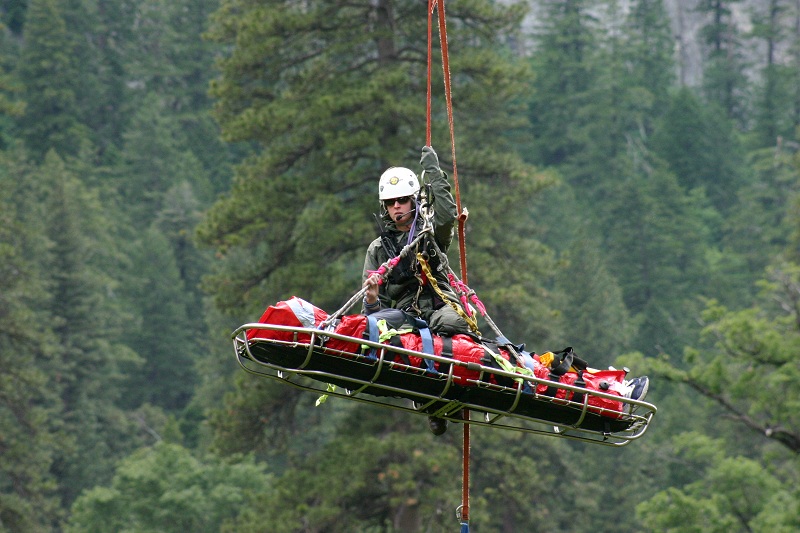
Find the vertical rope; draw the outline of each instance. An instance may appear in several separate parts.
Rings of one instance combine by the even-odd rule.
[[[459,254],[462,282],[467,283],[467,269],[464,225],[466,220],[466,214],[462,208],[457,168],[451,85],[444,0],[438,0],[438,15],[444,84],[451,145],[454,187],[457,210],[459,214],[458,221],[458,232]],[[469,527],[470,447],[470,440],[469,409],[463,409],[463,439],[462,492],[461,516],[462,526],[461,533],[468,533]],[[431,112],[430,108],[431,50],[431,19],[433,6],[437,4],[437,0],[429,0],[429,11],[428,15],[429,27],[428,70],[428,145],[430,145],[430,120]]]
[[[468,285],[464,225],[466,220],[461,203],[456,157],[454,123],[452,105],[452,95],[447,36],[444,0],[440,0],[438,7],[438,14],[444,83],[449,129],[451,141],[451,151],[453,163],[453,174],[455,198],[459,214],[458,223],[458,229],[461,275],[462,281]]]
[[[432,48],[432,14],[437,0],[428,0],[428,15],[427,20],[428,24],[427,61],[427,89],[426,112],[426,146],[431,146],[431,109],[432,95],[431,82]]]

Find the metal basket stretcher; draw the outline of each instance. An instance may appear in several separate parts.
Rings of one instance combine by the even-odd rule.
[[[400,347],[313,328],[261,323],[249,323],[241,326],[232,333],[235,356],[244,371],[321,395],[333,396],[425,415],[441,417],[453,422],[559,437],[613,446],[623,446],[644,435],[657,409],[653,404],[602,392],[445,357],[408,350]],[[448,370],[434,373],[396,361],[395,355],[420,357]],[[328,339],[337,339],[370,348],[370,356],[326,347]],[[248,338],[248,332],[255,329],[289,333],[292,340]],[[613,411],[588,404],[592,396],[623,402],[623,411]],[[536,386],[542,384],[569,392],[577,401],[536,393]],[[467,369],[474,378],[455,377],[454,370],[458,365]]]

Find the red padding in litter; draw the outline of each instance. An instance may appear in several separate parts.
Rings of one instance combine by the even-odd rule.
[[[280,302],[267,308],[258,322],[266,324],[281,325],[296,327],[306,327],[311,328],[319,326],[329,315],[325,311],[296,296],[289,300]],[[261,338],[284,341],[295,341],[294,333],[290,332],[260,329],[248,329],[247,334],[247,339]],[[302,333],[297,335],[297,342],[310,342],[311,335]]]
[[[329,317],[326,312],[299,298],[293,299],[268,307],[258,322],[292,326],[315,327]],[[620,397],[625,393],[624,379],[626,374],[625,370],[600,370],[593,372],[584,371],[583,376],[586,391],[598,391]],[[469,336],[460,334],[452,337],[453,360],[486,365],[484,346]],[[361,339],[367,326],[367,318],[363,315],[345,315],[335,328],[334,332],[350,337]],[[591,410],[615,418],[621,416],[624,402],[590,395],[587,402]],[[329,338],[323,347],[330,353],[356,354],[361,352],[361,343]],[[453,365],[454,382],[463,386],[472,386],[473,382],[481,378],[480,371],[460,365]],[[287,341],[295,341],[293,332],[286,332],[252,329],[247,332],[247,339],[260,338]],[[386,357],[391,357],[390,361],[406,364],[424,371],[426,366],[422,356],[405,356],[387,351]],[[400,341],[405,349],[416,352],[423,352],[423,343],[420,335],[413,333],[400,334]],[[539,355],[527,359],[527,364],[537,378],[550,380],[550,370],[539,362]],[[563,384],[574,385],[578,378],[578,373],[568,372],[558,379]],[[574,392],[557,388],[554,399],[573,400]],[[435,355],[442,356],[443,340],[437,335],[432,335]],[[494,374],[487,372],[482,378],[484,382],[497,384]],[[506,349],[494,349],[505,359],[515,364]],[[298,334],[296,342],[310,342],[310,334]],[[536,386],[537,394],[545,394],[548,388],[544,383]],[[435,367],[441,371],[440,366],[437,362]]]
[[[625,392],[624,379],[627,373],[623,370],[598,370],[591,373],[587,371],[583,372],[583,379],[586,384],[585,388],[590,391],[597,391],[621,397]],[[621,412],[623,408],[623,402],[591,395],[587,402],[589,406],[614,411]],[[549,379],[550,372],[548,368],[539,362],[538,355],[534,355],[533,370],[536,377],[542,379]],[[574,385],[579,375],[575,372],[568,372],[559,378],[559,383]],[[573,399],[573,393],[564,389],[557,389],[555,399]],[[544,394],[547,390],[547,385],[539,384],[536,389],[537,394]],[[608,415],[611,413],[602,413]]]

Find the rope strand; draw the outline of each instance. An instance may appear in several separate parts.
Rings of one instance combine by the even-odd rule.
[[[458,229],[459,255],[461,270],[461,278],[467,283],[467,270],[464,227],[467,215],[467,211],[461,206],[460,192],[457,169],[454,126],[452,107],[452,98],[444,4],[445,0],[429,0],[428,19],[428,89],[427,112],[427,145],[431,145],[431,29],[432,10],[436,5],[438,13],[443,72],[448,119],[451,143],[451,149],[455,198],[458,214]],[[467,533],[469,529],[469,504],[470,440],[469,409],[463,409],[463,466],[462,489],[462,503],[458,510],[461,516],[461,533]]]

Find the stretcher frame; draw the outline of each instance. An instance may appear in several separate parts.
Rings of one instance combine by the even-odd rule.
[[[333,396],[445,419],[449,421],[615,446],[624,446],[644,435],[658,408],[653,404],[473,363],[409,350],[403,348],[313,328],[260,323],[246,323],[231,334],[236,360],[245,371],[321,395]],[[430,373],[421,368],[396,362],[386,354],[402,354],[434,361],[440,368],[449,367],[447,372]],[[324,346],[329,337],[375,349],[372,356],[332,349]],[[538,384],[581,394],[581,402],[556,398],[535,392]],[[590,395],[623,402],[627,412],[623,413],[588,405]],[[291,333],[292,341],[247,337],[252,329]],[[467,379],[468,386],[457,383],[453,371],[456,365],[478,373],[477,379]],[[491,375],[505,382],[513,379],[514,387],[487,382]],[[529,392],[524,392],[523,381],[530,384]],[[463,408],[469,411],[468,421],[463,416]],[[395,398],[405,398],[411,402],[397,402]]]

